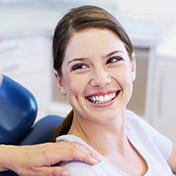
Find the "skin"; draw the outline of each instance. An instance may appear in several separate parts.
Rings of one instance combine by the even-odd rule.
[[[118,38],[115,34],[110,31],[109,30],[106,35],[106,30],[98,30],[90,29],[91,34],[85,30],[81,32],[76,33],[72,38],[66,49],[66,55],[63,64],[62,68],[63,76],[60,80],[59,83],[60,88],[63,95],[67,94],[70,103],[73,107],[77,115],[75,116],[87,117],[90,122],[91,118],[93,122],[98,120],[100,123],[107,118],[109,122],[110,116],[107,117],[107,114],[112,114],[112,121],[116,115],[122,112],[121,109],[124,109],[131,96],[132,90],[132,82],[135,78],[135,62],[130,62],[127,52],[123,44]],[[115,92],[119,90],[121,92],[117,101],[110,108],[98,107],[98,108],[90,103],[85,97],[94,94],[99,94],[103,93]],[[111,53],[111,57],[118,57],[119,61],[112,64],[106,64],[106,63],[110,57],[107,56]],[[115,47],[111,47],[106,38],[104,40],[100,37],[107,35],[107,38],[109,37],[109,32],[110,32],[114,35],[110,39],[110,44],[112,41]],[[75,71],[71,71],[72,67],[76,64],[81,64],[85,64],[83,69],[79,69]],[[96,35],[100,40],[102,41],[96,41]],[[97,119],[97,113],[99,117],[100,115],[101,120]],[[120,57],[126,58],[123,60],[122,58],[120,61]],[[96,113],[94,117],[92,111]],[[114,72],[117,73],[114,78]],[[97,50],[102,52],[98,53],[97,54]],[[127,71],[131,70],[132,74]],[[126,75],[122,74],[126,71]],[[81,47],[78,52],[78,47]],[[101,31],[101,35],[98,33]],[[89,37],[91,41],[88,41]],[[91,36],[95,36],[95,37],[90,37]]]
[[[168,164],[169,164],[174,174],[176,174],[176,144],[173,144],[173,148],[172,153],[168,160]]]
[[[112,164],[131,175],[144,175],[147,171],[147,165],[145,161],[124,134],[125,116],[125,112],[126,106],[130,99],[132,92],[132,86],[136,73],[136,64],[134,55],[130,58],[123,43],[115,33],[107,29],[87,28],[75,33],[70,40],[65,52],[65,56],[62,67],[62,77],[58,76],[57,71],[55,71],[55,75],[62,94],[67,95],[68,99],[74,110],[74,118],[69,134],[73,134],[79,137],[108,159]],[[118,95],[110,102],[98,104],[90,102],[87,97],[93,96],[95,97],[100,95],[104,96],[111,93],[117,92],[119,91]],[[176,164],[175,146],[173,152],[168,162],[174,173],[175,171]]]

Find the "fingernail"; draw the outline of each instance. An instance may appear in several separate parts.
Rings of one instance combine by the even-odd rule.
[[[93,164],[96,164],[100,162],[101,160],[102,159],[96,158],[96,159],[91,156],[89,156]]]
[[[97,163],[101,161],[100,156],[96,154],[95,153],[94,158],[97,162]]]
[[[92,159],[93,163],[96,164],[98,163],[98,160],[94,159]]]
[[[67,171],[62,171],[61,174],[61,176],[69,176],[69,172]]]

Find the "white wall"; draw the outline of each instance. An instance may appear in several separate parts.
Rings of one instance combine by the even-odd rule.
[[[171,18],[176,18],[176,11],[175,9],[176,5],[176,1],[174,0],[132,0],[118,0],[117,3],[118,8],[121,12],[121,13],[133,15],[140,17],[145,17],[153,19],[154,18],[162,18],[166,19]]]
[[[160,23],[162,27],[162,36],[161,41],[156,49],[156,54],[169,56],[176,57],[176,46],[175,42],[176,36],[176,0],[126,0],[117,0],[116,3],[118,13],[122,16],[127,16],[125,17],[133,18],[138,20],[145,19],[151,20],[155,22],[155,21]]]

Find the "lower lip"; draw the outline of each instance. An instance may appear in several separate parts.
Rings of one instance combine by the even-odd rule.
[[[113,105],[117,99],[120,93],[121,92],[119,92],[114,99],[108,102],[104,103],[97,104],[92,102],[88,100],[87,100],[91,105],[92,106],[96,108],[105,108]]]

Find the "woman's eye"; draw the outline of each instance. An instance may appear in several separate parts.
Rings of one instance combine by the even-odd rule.
[[[88,67],[84,64],[77,64],[72,67],[72,71],[79,70],[86,68]]]
[[[115,63],[122,60],[122,58],[120,57],[113,57],[109,59],[108,58],[107,64],[110,63]]]

